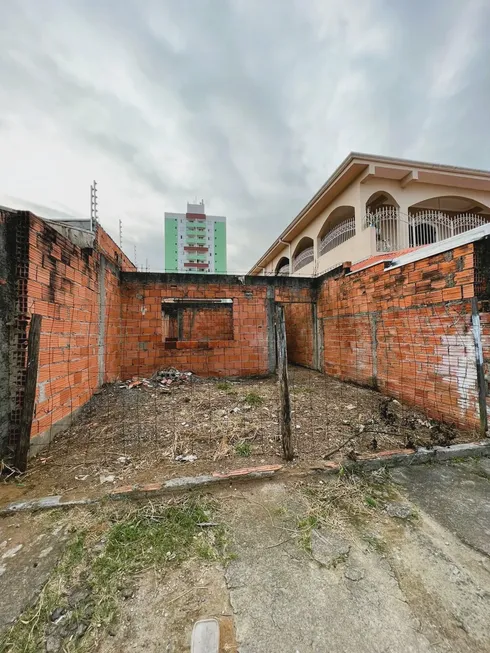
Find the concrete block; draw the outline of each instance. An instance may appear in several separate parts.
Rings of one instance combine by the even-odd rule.
[[[457,444],[446,447],[434,446],[435,453],[435,459],[438,461],[450,460],[456,458],[490,456],[490,440],[476,443],[469,443]]]

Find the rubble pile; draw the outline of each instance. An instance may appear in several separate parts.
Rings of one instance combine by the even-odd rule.
[[[143,378],[135,377],[125,382],[119,387],[131,389],[139,386],[154,388],[166,388],[169,386],[182,385],[190,382],[195,375],[189,371],[183,372],[173,367],[172,367],[158,371],[149,378]]]

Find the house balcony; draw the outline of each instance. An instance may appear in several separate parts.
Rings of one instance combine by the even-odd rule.
[[[301,269],[305,267],[310,263],[314,261],[314,247],[310,246],[300,252],[293,260],[293,271],[296,272]]]
[[[207,253],[209,248],[205,245],[193,244],[192,245],[188,245],[184,246],[184,250],[185,252],[196,253]]]
[[[372,211],[367,211],[364,220],[364,228],[374,227],[376,231],[376,252],[391,252],[409,248],[432,244],[481,226],[490,222],[490,216],[470,213],[455,214],[436,210],[417,210],[409,211],[408,215],[401,213],[397,207],[382,207]]]
[[[321,256],[334,249],[351,238],[355,236],[355,217],[352,217],[345,220],[332,229],[321,238],[319,245],[319,254]]]

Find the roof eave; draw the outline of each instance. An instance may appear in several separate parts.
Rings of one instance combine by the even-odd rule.
[[[266,252],[249,271],[249,274],[253,274],[255,271],[259,271],[264,268],[267,263],[275,256],[276,250],[282,248],[287,241],[287,236],[305,217],[309,212],[322,197],[329,188],[354,161],[360,157],[354,153],[350,153],[342,162],[307,204],[303,208],[293,220],[273,243]]]

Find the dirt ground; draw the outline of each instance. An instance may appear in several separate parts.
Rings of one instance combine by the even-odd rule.
[[[176,476],[188,476],[261,464],[282,462],[278,412],[279,401],[277,379],[218,380],[190,377],[189,381],[154,387],[140,385],[130,388],[120,382],[105,386],[89,402],[63,433],[31,463],[27,474],[0,487],[0,503],[53,494],[89,495],[131,483],[159,481]],[[299,468],[308,467],[328,456],[330,460],[338,460],[347,455],[355,458],[356,454],[422,445],[427,446],[474,440],[474,434],[461,432],[427,419],[421,412],[415,411],[372,390],[341,382],[311,370],[291,366],[289,371],[292,406],[292,429],[296,459],[287,466]],[[327,455],[346,440],[350,440],[340,451]]]
[[[2,596],[10,596],[13,581],[24,596],[25,613],[10,630],[13,616],[7,601],[0,603],[0,640],[0,649],[13,653],[89,653],[158,653],[189,653],[193,625],[200,619],[216,619],[220,626],[220,653],[408,653],[489,653],[488,616],[490,605],[490,550],[487,537],[490,467],[486,459],[448,464],[400,468],[389,475],[383,470],[360,476],[348,474],[299,482],[288,478],[216,488],[213,492],[159,502],[126,503],[85,507],[39,515],[17,515],[0,521],[0,539],[5,538],[2,562],[5,569],[0,579]],[[61,533],[69,540],[58,565],[51,559],[51,576],[34,606],[30,584],[39,593],[46,571],[39,563]]]

